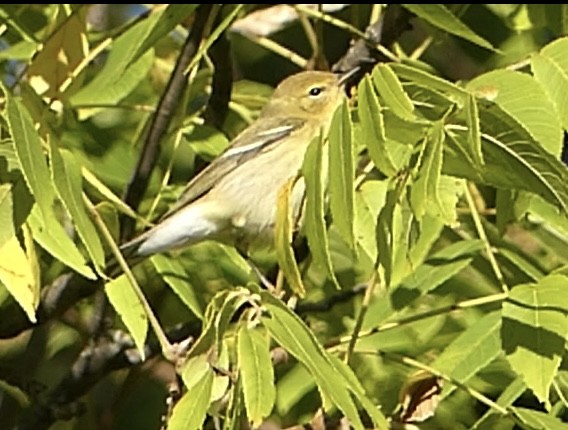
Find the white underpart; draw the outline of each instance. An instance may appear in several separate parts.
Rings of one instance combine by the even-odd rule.
[[[199,242],[215,235],[221,229],[219,223],[212,210],[211,204],[204,203],[202,204],[190,205],[167,218],[154,228],[148,231],[146,239],[142,242],[137,251],[138,255],[149,255],[185,245],[188,245]]]

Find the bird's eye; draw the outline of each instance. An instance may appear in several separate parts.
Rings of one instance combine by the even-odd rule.
[[[309,95],[313,97],[317,97],[318,96],[323,92],[323,88],[321,87],[314,87],[309,90]]]

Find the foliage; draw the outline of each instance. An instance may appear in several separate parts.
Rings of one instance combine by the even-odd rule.
[[[421,429],[566,429],[568,374],[565,368],[568,302],[562,290],[568,287],[568,169],[562,159],[568,122],[568,8],[564,5],[352,5],[336,10],[278,5],[265,10],[255,5],[6,5],[0,6],[2,83],[0,171],[0,428],[232,428],[291,425],[346,419],[353,428],[397,428],[413,422]],[[382,18],[385,45],[368,48],[378,64],[359,58],[364,76],[350,89],[351,99],[336,112],[328,139],[311,142],[301,171],[308,191],[302,235],[307,237],[308,255],[293,251],[288,201],[291,186],[280,191],[275,251],[251,255],[256,264],[276,286],[268,292],[252,268],[232,247],[208,242],[148,259],[117,278],[114,252],[131,224],[140,232],[172,203],[187,181],[225,148],[232,137],[254,119],[279,79],[302,68],[338,63],[354,40],[372,37],[364,28]],[[137,202],[130,179],[144,171],[137,160],[160,126],[159,145],[147,177],[136,176],[142,198]],[[184,52],[190,52],[166,123],[159,123]],[[236,77],[229,100],[216,105],[233,79],[225,66],[231,57]],[[175,344],[168,350],[161,328]],[[329,180],[324,187],[324,167],[329,165]]]

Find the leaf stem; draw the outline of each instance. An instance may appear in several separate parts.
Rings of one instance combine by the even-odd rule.
[[[360,334],[364,319],[369,308],[369,305],[374,292],[374,288],[377,283],[377,271],[373,270],[372,274],[369,280],[362,303],[360,311],[357,318],[353,332],[350,337],[349,342],[345,356],[345,362],[348,364],[353,352]]]
[[[93,204],[85,194],[83,194],[83,199],[93,218],[95,223],[101,232],[104,238],[109,246],[114,257],[123,271],[132,288],[142,305],[149,320],[151,326],[155,333],[164,355],[168,360],[174,362],[179,358],[174,352],[176,348],[170,343],[151,307],[136,280],[126,261],[106,225],[96,210]]]
[[[476,205],[469,185],[466,183],[464,186],[464,190],[468,205],[478,234],[481,240],[483,241],[488,259],[499,284],[504,293],[506,293],[510,290],[505,281],[496,259],[493,249],[486,234]]]
[[[500,302],[504,300],[508,297],[508,293],[500,293],[466,300],[450,305],[427,311],[416,314],[397,320],[398,321],[387,322],[372,328],[358,333],[359,338],[368,336],[386,331],[400,327],[426,319],[457,310],[480,306],[492,303]],[[353,335],[352,335],[342,337],[331,345],[329,346],[334,346],[341,344],[350,343]]]

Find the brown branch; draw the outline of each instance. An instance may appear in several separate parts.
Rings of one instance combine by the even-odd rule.
[[[211,94],[204,114],[205,122],[219,129],[221,128],[228,112],[228,108],[231,97],[233,77],[233,71],[230,48],[230,44],[225,33],[222,33],[209,50],[209,55],[214,65],[214,72],[211,87],[212,85]]]
[[[201,41],[205,24],[212,9],[212,5],[205,4],[198,7],[192,29],[189,33],[176,64],[156,109],[155,113],[152,117],[135,171],[125,191],[124,200],[130,207],[137,208],[147,188],[151,174],[157,162],[162,139],[166,133],[181,96],[184,92],[187,82],[185,71],[189,65],[191,60],[197,51]],[[122,218],[122,238],[124,239],[130,236],[134,226],[134,221],[128,218]]]

